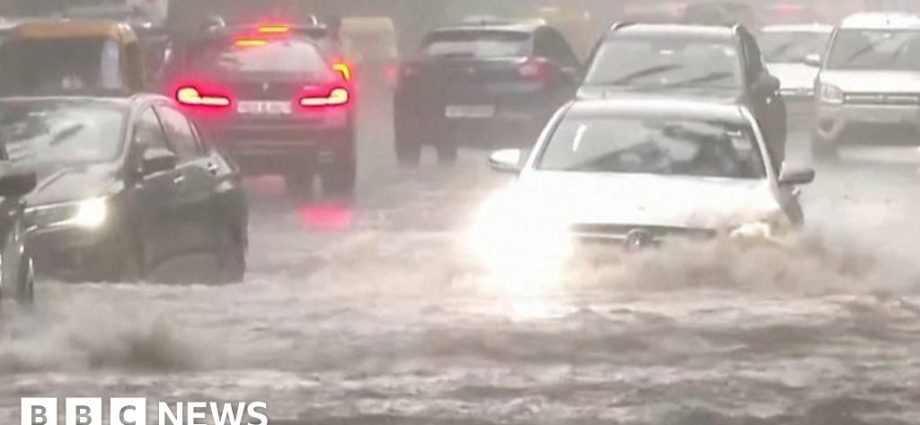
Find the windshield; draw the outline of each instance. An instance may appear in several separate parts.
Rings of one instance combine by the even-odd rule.
[[[70,101],[37,101],[33,102],[0,102],[0,142],[5,146],[9,160],[18,163],[66,164],[99,162],[113,160],[120,152],[125,113],[122,107],[101,103]]]
[[[117,92],[125,89],[121,76],[121,58],[119,45],[116,41],[102,38],[56,38],[54,39],[15,39],[7,41],[0,49],[0,90],[6,94],[47,94],[102,93]]]
[[[596,85],[659,89],[687,87],[694,88],[723,89],[736,89],[741,87],[742,81],[738,52],[734,45],[726,42],[633,37],[619,37],[604,43],[598,52],[586,78],[586,85]]]
[[[522,32],[502,31],[447,31],[435,33],[429,36],[424,43],[423,50],[427,56],[469,57],[474,58],[497,58],[527,56],[530,51],[529,41],[530,35]]]
[[[721,122],[698,121],[657,117],[643,118],[609,117],[605,118],[566,119],[556,129],[540,159],[538,168],[545,170],[581,172],[632,173],[753,179],[765,177],[763,160],[752,132],[747,127]]]
[[[776,31],[762,33],[758,40],[766,63],[801,63],[809,55],[824,55],[831,33],[809,32],[805,31],[799,32],[790,31],[786,32]]]
[[[920,70],[920,31],[907,30],[899,31],[875,30],[840,30],[834,40],[833,45],[829,53],[826,66],[828,69],[914,71]]]

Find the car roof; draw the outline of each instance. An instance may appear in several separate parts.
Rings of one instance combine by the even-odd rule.
[[[809,32],[819,34],[828,34],[832,32],[834,28],[833,25],[818,23],[813,23],[811,24],[778,25],[765,26],[761,29],[761,33],[799,32]]]
[[[155,94],[137,94],[132,96],[120,97],[104,97],[88,95],[69,96],[65,95],[57,96],[17,96],[0,98],[0,103],[25,103],[38,102],[61,101],[76,101],[86,104],[109,105],[127,109],[142,104],[153,101],[170,101],[170,98]]]
[[[746,123],[746,119],[740,107],[736,105],[696,100],[684,100],[655,96],[646,98],[587,100],[579,100],[571,103],[566,116],[577,117],[634,116],[638,115],[682,117],[701,120],[712,119],[738,123]]]
[[[893,30],[920,29],[920,17],[911,14],[901,13],[865,13],[852,15],[844,19],[840,25],[841,28],[848,29],[889,29]]]
[[[712,39],[730,39],[735,37],[734,27],[722,26],[690,25],[674,24],[628,24],[613,28],[611,32],[616,34],[643,35],[671,35],[682,38],[686,37]]]

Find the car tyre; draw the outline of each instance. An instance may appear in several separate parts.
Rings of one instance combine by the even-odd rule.
[[[441,165],[453,165],[457,163],[458,157],[458,148],[456,144],[451,142],[445,142],[437,145],[437,152],[438,160]]]
[[[34,263],[30,256],[24,255],[19,266],[17,273],[17,280],[14,285],[9,286],[10,290],[8,294],[4,294],[4,298],[10,299],[20,306],[25,307],[30,307],[34,305],[35,297],[34,291],[35,275]]]
[[[239,226],[233,226],[224,231],[216,251],[217,271],[215,278],[216,283],[223,284],[243,283],[247,267],[246,259],[247,243],[242,231]]]

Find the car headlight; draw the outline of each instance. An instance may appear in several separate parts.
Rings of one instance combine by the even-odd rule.
[[[43,227],[69,226],[87,228],[97,228],[103,225],[107,221],[109,213],[108,200],[104,198],[95,198],[86,200],[43,206],[32,207],[26,211],[31,225]]]
[[[830,84],[822,83],[820,86],[820,97],[821,101],[827,104],[835,105],[839,105],[844,103],[845,97],[843,91],[838,87],[834,85]]]

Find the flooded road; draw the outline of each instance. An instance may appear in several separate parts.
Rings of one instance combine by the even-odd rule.
[[[569,271],[557,284],[537,291],[508,290],[463,255],[464,232],[478,202],[508,182],[508,177],[488,172],[483,152],[465,151],[458,164],[448,169],[429,164],[412,171],[396,168],[385,112],[366,104],[361,143],[361,178],[358,198],[352,207],[322,204],[302,205],[284,200],[278,179],[249,181],[252,204],[250,274],[240,286],[69,285],[41,282],[38,311],[31,317],[6,309],[0,314],[0,424],[17,423],[20,396],[141,396],[164,401],[267,401],[273,424],[550,424],[781,425],[920,424],[920,265],[916,264],[920,235],[919,151],[872,151],[872,161],[855,160],[864,154],[853,151],[841,164],[819,167],[817,183],[805,189],[806,235],[788,250],[754,247],[741,251],[717,244],[675,247],[631,258],[619,266],[596,264]],[[808,139],[800,133],[793,144],[800,154]]]

